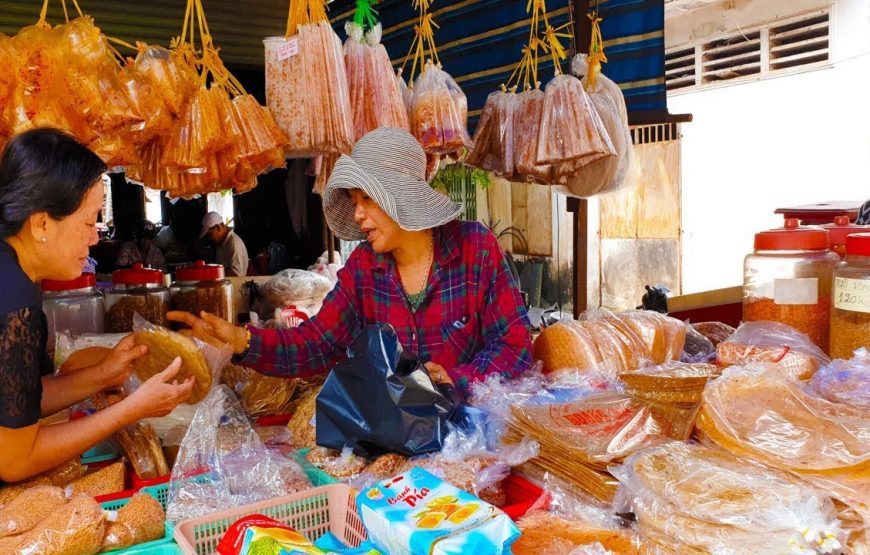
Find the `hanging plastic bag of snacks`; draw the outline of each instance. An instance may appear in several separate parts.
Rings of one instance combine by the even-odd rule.
[[[515,146],[514,121],[520,101],[515,93],[506,91],[500,91],[489,94],[475,132],[474,145],[466,160],[467,164],[493,172],[495,175],[510,178],[515,174]]]
[[[391,127],[409,130],[408,117],[402,94],[396,79],[392,78],[392,68],[385,48],[380,44],[381,28],[379,23],[363,37],[363,28],[352,21],[347,21],[346,27],[348,38],[344,47],[348,86],[354,126],[354,141],[358,140],[367,133],[380,127]]]
[[[578,168],[600,159],[615,156],[615,150],[600,117],[585,91],[579,79],[570,75],[558,75],[548,83],[546,88],[538,143],[537,162],[557,165],[557,174],[570,171],[564,166],[575,163]]]
[[[438,66],[428,60],[425,68],[415,83],[413,91],[411,115],[412,132],[427,153],[443,155],[473,146],[466,127],[467,105],[464,95],[450,76]]]
[[[160,96],[167,108],[174,117],[181,116],[185,108],[196,93],[199,83],[195,70],[185,63],[181,63],[179,59],[168,50],[159,46],[152,46],[140,45],[140,49],[133,66],[135,71],[146,79]]]
[[[290,5],[290,14],[285,36],[265,39],[266,90],[267,104],[277,123],[289,138],[287,156],[309,158],[324,153],[350,153],[353,141],[353,123],[341,42],[329,24],[323,0],[304,2],[293,0]]]
[[[515,142],[514,146],[515,162],[515,171],[517,178],[525,181],[544,184],[550,184],[553,180],[553,167],[549,164],[537,164],[538,139],[544,103],[544,92],[537,88],[524,91],[518,95],[518,105],[515,117],[514,130]]]

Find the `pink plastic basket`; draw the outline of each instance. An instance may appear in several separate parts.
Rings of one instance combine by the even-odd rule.
[[[261,514],[279,521],[303,534],[313,542],[329,531],[350,547],[357,547],[368,537],[356,509],[356,492],[344,484],[334,484],[217,513],[183,521],[177,524],[174,534],[175,539],[182,552],[189,555],[212,555],[217,553],[216,547],[230,526],[241,518],[255,514]]]

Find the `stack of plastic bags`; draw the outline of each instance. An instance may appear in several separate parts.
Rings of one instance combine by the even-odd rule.
[[[288,137],[287,156],[293,158],[312,158],[325,154],[349,154],[354,143],[354,129],[341,41],[333,30],[326,15],[325,4],[322,0],[293,0],[290,4],[290,15],[285,36],[265,39],[266,93],[267,103],[278,124]]]
[[[633,512],[637,519],[637,526],[644,544],[653,553],[840,553],[845,539],[831,497],[785,474],[735,459],[726,454],[699,445],[672,443],[640,452],[629,458],[621,468],[613,470],[622,482],[614,506],[616,512]]]
[[[686,335],[686,326],[678,320],[650,311],[629,312],[614,314],[604,310],[594,310],[584,314],[579,321],[564,320],[544,330],[534,343],[534,357],[543,362],[545,373],[567,370],[590,370],[608,373],[615,378],[618,373],[633,371],[644,366],[655,365],[678,359],[682,353]]]
[[[703,439],[740,457],[761,462],[768,466],[790,472],[821,489],[829,492],[856,512],[867,522],[870,515],[870,417],[867,411],[848,404],[830,401],[813,393],[811,389],[782,375],[774,365],[761,364],[726,369],[722,377],[710,383],[704,393],[702,406],[696,426]]]

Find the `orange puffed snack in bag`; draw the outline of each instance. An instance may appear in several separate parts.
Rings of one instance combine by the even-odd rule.
[[[471,148],[473,144],[467,132],[467,101],[464,94],[450,75],[428,60],[426,66],[414,85],[411,110],[411,131],[428,154],[444,155],[456,152],[464,148]]]
[[[140,45],[140,50],[134,62],[134,69],[150,83],[163,100],[172,115],[176,117],[181,116],[186,106],[196,93],[199,86],[198,77],[193,69],[168,50],[159,46],[150,46]]]

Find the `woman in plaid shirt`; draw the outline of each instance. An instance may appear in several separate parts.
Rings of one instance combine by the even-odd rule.
[[[234,326],[210,314],[169,313],[169,319],[189,324],[194,334],[208,341],[218,339],[231,345],[236,355],[235,362],[271,376],[304,377],[328,372],[357,335],[370,323],[390,323],[396,330],[401,345],[421,357],[434,381],[454,384],[467,394],[469,384],[495,374],[515,378],[531,365],[531,341],[527,313],[509,267],[495,237],[480,223],[456,221],[462,208],[431,188],[425,181],[426,158],[422,148],[409,133],[395,129],[378,129],[361,138],[350,156],[341,156],[324,192],[324,207],[329,227],[343,240],[366,240],[354,251],[338,276],[338,282],[315,317],[294,329],[280,330]]]

